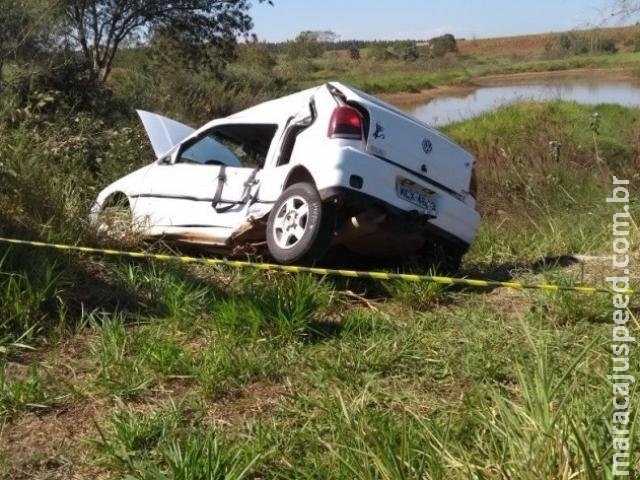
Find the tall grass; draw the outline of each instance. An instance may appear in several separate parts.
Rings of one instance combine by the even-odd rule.
[[[613,175],[637,178],[639,147],[637,133],[640,126],[640,112],[615,105],[585,106],[569,102],[548,102],[511,105],[469,121],[446,127],[446,132],[473,152],[477,159],[479,194],[479,207],[483,215],[483,227],[470,255],[481,261],[510,260],[578,253],[591,253],[605,250],[610,240],[607,228],[611,215],[605,200]],[[594,111],[599,113],[602,122],[595,133],[591,118]],[[558,142],[561,146],[559,156],[549,148],[550,142]],[[632,201],[632,213],[637,213],[638,205]]]
[[[59,295],[59,278],[55,264],[50,263],[36,264],[24,262],[27,269],[15,271],[4,266],[10,263],[8,257],[12,253],[10,249],[0,260],[0,336],[0,349],[9,344],[31,343],[40,333],[45,326],[50,326],[57,321],[55,317],[64,315]]]

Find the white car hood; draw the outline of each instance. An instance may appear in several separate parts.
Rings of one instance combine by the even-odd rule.
[[[141,110],[136,110],[143,124],[157,158],[161,157],[170,151],[173,147],[181,142],[195,131],[195,129],[176,121],[157,114]]]

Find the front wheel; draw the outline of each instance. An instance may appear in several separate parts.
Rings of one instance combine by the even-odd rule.
[[[105,239],[121,242],[131,237],[133,232],[133,218],[132,213],[128,199],[122,195],[116,195],[105,202],[102,209],[98,215],[96,229],[99,236]]]
[[[320,259],[326,252],[330,245],[335,224],[335,215],[331,205],[323,204],[318,193],[314,187],[307,183],[296,183],[285,190],[275,204],[269,216],[266,236],[268,248],[272,257],[281,264],[312,263]]]

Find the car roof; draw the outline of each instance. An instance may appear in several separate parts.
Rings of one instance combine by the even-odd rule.
[[[312,88],[272,100],[264,102],[226,117],[213,120],[198,129],[197,133],[219,124],[234,121],[241,123],[276,124],[280,124],[284,123],[292,116],[307,105],[313,95],[321,86],[317,86]]]

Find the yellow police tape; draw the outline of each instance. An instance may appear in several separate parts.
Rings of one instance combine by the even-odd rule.
[[[206,258],[139,252],[122,251],[118,250],[30,241],[0,237],[0,243],[77,252],[142,259],[150,259],[162,261],[175,261],[187,264],[194,263],[218,266],[222,265],[237,268],[251,268],[261,270],[279,271],[297,273],[307,273],[316,275],[385,280],[398,280],[412,282],[428,282],[446,285],[454,285],[478,288],[491,288],[530,289],[552,291],[568,291],[592,294],[597,293],[614,293],[609,289],[590,286],[566,286],[546,284],[526,284],[518,282],[506,282],[437,276],[348,270],[319,268],[315,267],[293,266],[222,259],[216,258]],[[634,294],[634,290],[629,290],[615,293]]]

